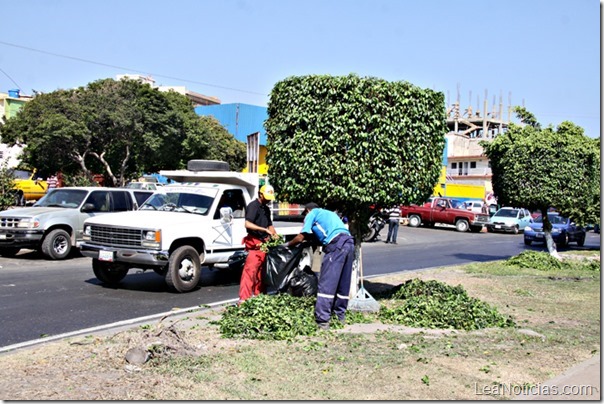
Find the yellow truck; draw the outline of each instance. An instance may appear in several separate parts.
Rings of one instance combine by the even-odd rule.
[[[15,205],[19,206],[23,206],[28,202],[33,202],[38,200],[44,196],[48,189],[48,183],[40,178],[35,178],[36,170],[31,171],[17,170],[13,170],[14,179],[15,199]]]

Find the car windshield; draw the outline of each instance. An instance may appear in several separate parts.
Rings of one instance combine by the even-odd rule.
[[[502,217],[513,217],[513,218],[517,217],[518,213],[518,210],[516,209],[500,209],[495,215],[495,216]]]
[[[214,200],[214,196],[199,193],[177,192],[168,192],[164,193],[155,193],[141,206],[139,210],[149,210],[168,211],[185,212],[206,215]]]
[[[89,192],[85,190],[69,189],[58,188],[51,190],[43,197],[32,206],[39,207],[50,207],[73,208],[79,207]]]
[[[548,218],[551,224],[566,224],[568,221],[568,219],[564,217],[560,216],[556,214],[548,214]],[[535,223],[543,223],[543,219],[542,215],[537,216],[534,220]]]

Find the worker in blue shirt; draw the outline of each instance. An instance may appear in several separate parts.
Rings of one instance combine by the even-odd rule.
[[[295,246],[314,235],[322,245],[324,254],[319,277],[317,299],[315,309],[315,318],[318,328],[328,330],[332,312],[340,322],[344,323],[346,310],[348,305],[351,283],[352,266],[354,258],[354,239],[340,217],[334,212],[321,208],[315,203],[307,203],[303,213],[305,217],[303,228],[297,236],[286,244],[290,247]]]

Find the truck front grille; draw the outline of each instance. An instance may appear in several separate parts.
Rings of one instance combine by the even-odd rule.
[[[113,227],[96,225],[91,225],[91,242],[101,245],[116,247],[141,247],[142,241],[142,230],[138,229],[134,229]]]
[[[4,218],[0,218],[0,228],[17,228],[18,224],[21,220],[21,218],[11,217],[2,217]]]

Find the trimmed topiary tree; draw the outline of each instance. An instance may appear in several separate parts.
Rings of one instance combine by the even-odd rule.
[[[600,139],[586,137],[582,128],[568,121],[562,122],[557,128],[549,127],[542,129],[533,114],[521,107],[516,107],[515,112],[524,125],[511,125],[506,133],[498,136],[492,141],[482,141],[481,145],[490,161],[493,175],[492,179],[493,189],[499,203],[509,206],[525,207],[530,210],[540,210],[543,214],[543,224],[547,247],[550,253],[559,258],[551,233],[552,227],[546,213],[551,206],[563,216],[568,217],[580,224],[600,222]]]
[[[428,89],[422,89],[407,82],[393,82],[371,77],[362,78],[352,74],[347,76],[308,75],[290,77],[277,83],[272,90],[268,106],[268,118],[265,124],[267,135],[267,160],[270,180],[281,200],[300,203],[312,201],[333,210],[337,210],[347,217],[359,253],[362,235],[369,217],[371,205],[385,206],[423,202],[431,195],[439,177],[447,129],[444,94]]]

